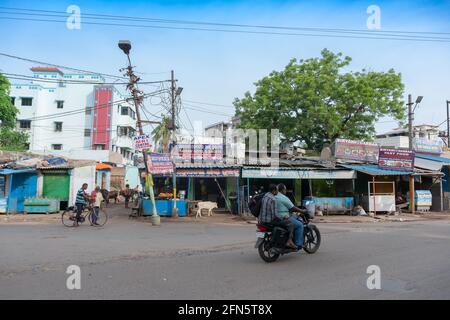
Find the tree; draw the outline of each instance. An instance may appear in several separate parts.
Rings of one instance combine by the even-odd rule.
[[[170,123],[171,122],[169,117],[167,116],[163,116],[161,123],[156,126],[151,133],[154,141],[159,144],[163,153],[168,153],[169,151],[169,145],[171,133],[171,130],[169,129]]]
[[[16,129],[16,117],[19,111],[12,103],[9,94],[10,84],[7,78],[0,74],[0,149],[12,151],[25,151],[27,143],[28,138],[28,134],[25,133]]]
[[[331,143],[337,138],[371,140],[375,131],[374,124],[381,116],[390,116],[399,121],[405,119],[405,105],[402,99],[404,86],[401,81],[401,75],[391,69],[387,72],[379,72],[363,70],[356,72],[343,72],[344,68],[348,67],[351,61],[350,57],[324,49],[321,53],[321,57],[298,61],[293,58],[282,71],[274,71],[267,76],[255,83],[256,90],[253,95],[247,91],[242,99],[235,98],[236,115],[240,117],[240,127],[244,129],[280,129],[282,142],[293,142],[300,141],[306,148],[320,151],[325,143]]]

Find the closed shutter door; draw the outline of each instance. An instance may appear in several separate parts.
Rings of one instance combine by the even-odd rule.
[[[43,196],[47,198],[51,198],[58,199],[64,201],[69,201],[70,181],[70,176],[65,173],[44,173],[43,192]]]

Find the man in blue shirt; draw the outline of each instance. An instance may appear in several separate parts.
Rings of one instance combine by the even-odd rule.
[[[278,185],[278,192],[275,196],[277,204],[277,217],[281,219],[288,219],[294,226],[294,242],[296,246],[300,249],[303,244],[303,231],[304,227],[302,222],[297,219],[296,215],[291,215],[291,212],[296,212],[303,213],[304,211],[296,207],[292,202],[286,195],[286,186],[282,183]]]
[[[88,183],[84,183],[81,188],[81,189],[78,190],[76,197],[75,205],[76,207],[76,222],[78,223],[80,220],[81,213],[83,212],[85,205],[87,205],[87,199],[88,199],[87,195],[85,191],[88,187]]]

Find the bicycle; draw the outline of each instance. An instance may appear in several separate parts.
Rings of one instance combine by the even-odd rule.
[[[84,206],[83,210],[80,215],[78,222],[76,218],[77,211],[76,206],[72,206],[66,209],[62,214],[62,222],[64,226],[69,227],[78,227],[81,223],[85,222],[86,218],[88,219],[91,224],[91,226],[100,227],[104,226],[108,220],[108,216],[105,211],[99,209],[97,220],[96,219],[97,224],[92,224],[92,218],[94,207],[90,204]]]

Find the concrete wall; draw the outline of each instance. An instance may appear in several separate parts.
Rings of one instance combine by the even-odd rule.
[[[89,166],[74,168],[71,173],[71,184],[70,191],[69,206],[74,204],[76,198],[76,194],[81,187],[83,183],[87,183],[89,188],[85,191],[89,193],[92,192],[95,186],[95,178],[96,172],[95,165],[91,165],[93,166]]]

